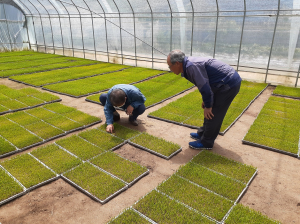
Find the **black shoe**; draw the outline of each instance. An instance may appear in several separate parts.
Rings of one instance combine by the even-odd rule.
[[[114,111],[113,114],[113,121],[115,122],[120,120],[120,114],[116,111]]]
[[[129,121],[132,125],[137,126],[138,126],[138,124],[137,120],[133,120],[132,116],[129,116]]]

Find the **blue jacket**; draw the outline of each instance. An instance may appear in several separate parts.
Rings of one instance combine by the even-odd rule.
[[[213,106],[213,101],[214,94],[212,90],[212,87],[224,85],[228,85],[231,88],[240,83],[242,79],[236,71],[229,65],[217,60],[212,58],[196,57],[185,57],[183,63],[183,72],[180,76],[184,77],[198,87],[200,93],[201,93],[204,104],[207,109]]]
[[[110,93],[115,89],[120,89],[124,91],[126,95],[127,98],[126,99],[125,105],[120,108],[124,109],[124,110],[130,105],[135,109],[141,105],[146,101],[146,98],[141,92],[138,88],[132,85],[124,84],[120,84],[113,86],[108,92],[107,94],[107,98],[106,103],[104,107],[104,111],[106,119],[106,125],[113,124],[113,113],[115,110],[109,99]]]

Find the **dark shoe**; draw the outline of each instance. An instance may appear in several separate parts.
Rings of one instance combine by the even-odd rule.
[[[197,134],[199,133],[190,133],[190,137],[196,140],[200,140],[201,138],[202,137]]]
[[[210,149],[212,148],[207,148],[204,146],[203,145],[199,140],[198,141],[190,142],[189,143],[189,147],[195,149],[200,149],[198,150],[203,149]]]
[[[137,120],[133,120],[132,116],[129,116],[129,121],[132,125],[137,126],[138,126],[138,124]]]
[[[114,111],[113,114],[113,121],[115,122],[120,120],[120,114],[116,111]]]

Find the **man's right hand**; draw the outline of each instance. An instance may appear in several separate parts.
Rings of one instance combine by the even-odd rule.
[[[114,129],[114,128],[113,124],[109,124],[111,125],[107,125],[106,130],[107,132],[112,133],[113,133]]]

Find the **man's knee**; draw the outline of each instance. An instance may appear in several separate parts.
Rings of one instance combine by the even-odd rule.
[[[144,113],[146,109],[144,104],[143,104],[139,106],[138,109],[138,114],[140,115]]]
[[[105,105],[107,97],[107,95],[108,94],[104,93],[100,95],[99,99],[103,106]]]

